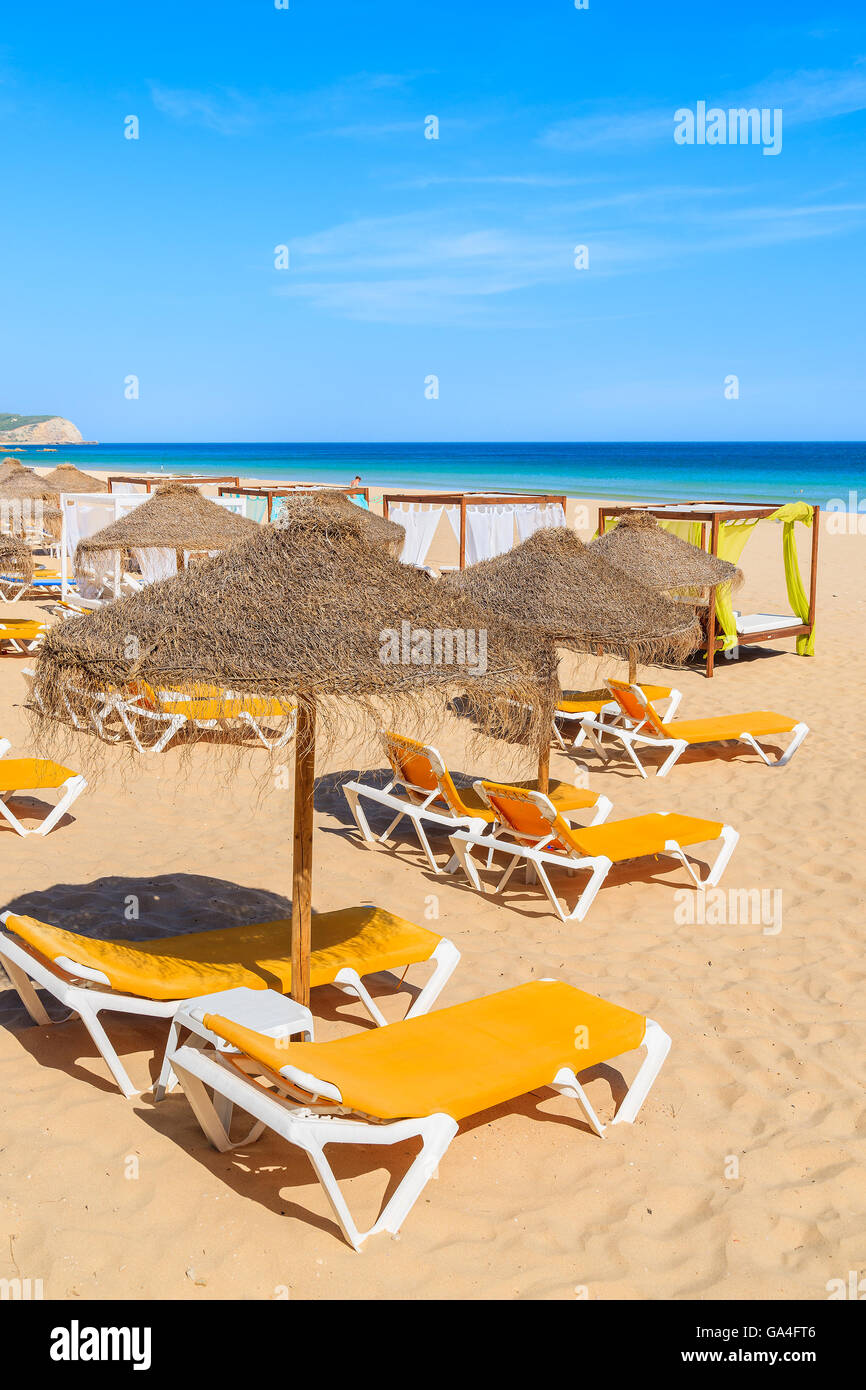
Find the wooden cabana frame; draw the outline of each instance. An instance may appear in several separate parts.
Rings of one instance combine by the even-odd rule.
[[[438,494],[398,493],[383,493],[383,516],[388,520],[390,505],[413,504],[431,504],[437,506],[460,506],[459,542],[459,568],[464,570],[466,562],[466,514],[468,506],[509,505],[561,505],[564,517],[566,516],[566,495],[525,495],[521,494],[497,495],[453,492]]]
[[[229,494],[244,497],[265,498],[267,506],[266,520],[269,524],[272,519],[273,499],[277,497],[312,495],[321,491],[338,492],[348,497],[360,496],[364,498],[369,508],[370,500],[370,489],[366,487],[334,487],[329,485],[301,484],[286,484],[271,486],[221,486],[218,490],[218,496]]]
[[[109,492],[113,492],[115,483],[124,483],[145,486],[149,495],[153,488],[167,482],[178,481],[194,486],[203,485],[228,484],[238,484],[239,478],[233,475],[210,476],[189,474],[151,474],[139,475],[125,474],[108,476],[106,480]]]
[[[763,520],[778,511],[783,504],[735,504],[727,502],[688,502],[674,504],[603,506],[599,508],[598,534],[603,536],[607,520],[631,512],[645,512],[659,520],[683,521],[702,525],[702,549],[718,556],[719,529],[722,523],[733,521]],[[813,507],[809,586],[809,612],[806,622],[767,629],[755,633],[737,634],[737,644],[742,646],[761,644],[770,641],[811,635],[815,623],[820,512],[820,506]],[[712,587],[708,607],[706,673],[707,678],[713,677],[716,652],[723,649],[723,639],[716,637],[716,590]]]

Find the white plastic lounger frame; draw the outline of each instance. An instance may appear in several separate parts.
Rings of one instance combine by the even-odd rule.
[[[523,844],[501,838],[493,846],[510,857],[503,874],[492,890],[493,894],[501,894],[520,862],[525,865],[527,883],[536,875],[560,921],[583,921],[613,865],[613,860],[603,855],[579,858],[546,850],[544,845],[557,836],[553,830],[547,840],[535,845]],[[704,881],[696,873],[682,846],[674,838],[665,842],[664,851],[682,864],[698,891],[714,886],[719,882],[739,839],[739,832],[728,825],[723,825],[720,835],[722,846]],[[546,871],[546,867],[588,871],[590,876],[571,913],[563,911]],[[490,839],[464,831],[450,836],[452,847],[473,887],[480,892],[485,893],[471,850],[475,846],[490,850]]]
[[[597,715],[556,709],[554,717],[553,726],[554,736],[561,750],[567,752],[579,748],[587,737],[587,730],[584,721],[590,718],[593,722],[592,726],[600,738],[609,727],[623,724],[628,727],[625,717],[618,703],[612,699],[602,707]],[[671,688],[669,696],[658,704],[665,706],[663,717],[666,721],[674,718],[682,699],[682,692],[675,688]],[[563,738],[559,724],[575,724],[579,725],[573,741],[568,745]]]
[[[344,784],[343,790],[356,825],[366,843],[383,843],[391,837],[398,824],[404,817],[411,821],[430,868],[435,875],[441,872],[424,829],[424,822],[449,829],[464,827],[481,834],[488,823],[481,817],[460,817],[448,809],[433,809],[432,803],[441,799],[440,791],[414,787],[395,777],[382,789],[354,781]],[[378,836],[374,835],[360,802],[362,796],[396,813],[386,829]],[[423,798],[417,804],[392,792],[397,785],[410,787]],[[453,857],[445,867],[445,872],[453,872],[457,867],[457,861]]]
[[[229,733],[232,724],[239,720],[244,723],[267,749],[278,749],[286,745],[294,735],[296,726],[296,711],[290,716],[285,729],[270,735],[259,719],[247,710],[242,710],[229,716],[206,719],[194,719],[180,711],[163,711],[150,709],[140,704],[135,697],[116,696],[113,705],[131,741],[139,753],[158,753],[163,751],[185,725],[201,730],[219,730]],[[154,743],[148,744],[141,741],[136,728],[136,722],[140,719],[149,720],[166,726]],[[108,710],[102,710],[103,719]]]
[[[404,817],[411,821],[430,868],[435,875],[443,872],[437,862],[424,829],[424,821],[450,830],[462,828],[480,837],[487,835],[493,841],[499,832],[483,816],[461,815],[441,803],[445,800],[441,785],[433,789],[418,786],[395,774],[387,785],[381,789],[356,781],[344,784],[343,789],[356,826],[367,844],[386,842]],[[386,829],[379,836],[374,835],[360,802],[362,796],[396,813]],[[594,816],[590,825],[603,823],[612,808],[611,800],[600,794],[596,799]],[[449,774],[435,749],[428,746],[425,750],[435,771],[443,778]],[[443,871],[452,874],[459,866],[459,859],[453,854]],[[420,799],[416,802],[394,793],[395,787],[402,787]],[[562,812],[564,819],[568,820],[577,814],[577,810]],[[437,810],[433,805],[437,800],[441,804]]]
[[[6,972],[33,1022],[44,1026],[51,1022],[31,981],[43,987],[71,1010],[64,1023],[78,1014],[122,1092],[127,1099],[138,1093],[97,1018],[101,1011],[118,1012],[156,1018],[172,1017],[178,1009],[179,1000],[155,1001],[114,991],[106,974],[65,957],[49,960],[8,931],[0,931],[0,964]],[[412,1017],[429,1012],[460,960],[460,952],[448,938],[442,937],[430,957],[434,972],[423,987],[406,986],[416,994],[405,1017]],[[359,998],[380,1027],[386,1022],[356,970],[344,966],[332,982],[345,993]],[[158,1084],[163,1091],[172,1084],[166,1049]],[[0,924],[14,914],[4,911],[0,916]]]
[[[45,836],[55,827],[87,785],[85,778],[79,774],[73,774],[56,787],[48,788],[34,787],[33,791],[56,790],[59,794],[59,800],[46,817],[38,826],[30,828],[24,827],[8,805],[9,801],[31,789],[26,787],[4,791],[0,789],[0,814],[20,836],[38,835]],[[9,751],[11,744],[3,738],[0,742],[0,759]]]
[[[684,739],[659,735],[647,721],[627,727],[624,723],[601,724],[592,716],[583,716],[583,726],[588,740],[603,761],[607,761],[607,750],[602,747],[601,735],[606,734],[620,740],[628,755],[644,780],[648,775],[637,754],[635,744],[660,749],[670,748],[670,753],[657,770],[657,777],[665,777],[688,747],[709,746],[713,743],[742,742],[751,747],[769,768],[780,768],[787,765],[809,732],[809,726],[804,722],[798,722],[790,732],[791,740],[787,748],[778,758],[771,759],[752,733],[744,731],[735,736],[716,740],[709,739],[704,743],[694,744]],[[641,692],[640,699],[646,705],[645,698]],[[764,737],[776,737],[768,734]]]
[[[47,628],[43,625],[40,631],[30,637],[15,633],[13,625],[5,629],[1,618],[0,620],[0,641],[7,644],[17,654],[26,655],[35,653],[43,643]]]
[[[242,1055],[226,1049],[225,1042],[199,1025],[200,1036],[192,1037],[169,1057],[193,1111],[211,1145],[223,1152],[251,1144],[268,1128],[307,1153],[347,1241],[358,1251],[369,1237],[386,1231],[395,1236],[438,1166],[460,1126],[445,1113],[385,1122],[343,1110],[342,1097],[337,1087],[288,1065],[277,1074],[260,1070],[284,1092],[265,1090],[228,1059]],[[357,1228],[324,1150],[330,1144],[389,1145],[420,1137],[423,1146],[372,1227],[365,1232]],[[647,1053],[611,1124],[634,1123],[670,1049],[670,1038],[655,1021],[648,1019],[642,1044]],[[578,1102],[594,1130],[603,1138],[605,1128],[595,1113],[573,1069],[562,1067],[548,1083],[551,1089]],[[244,1139],[232,1141],[228,1135],[235,1105],[255,1121]],[[325,1104],[309,1104],[310,1097]],[[183,1027],[182,1010],[177,1017]]]
[[[101,692],[94,694],[82,690],[78,692],[87,703],[86,718],[82,720],[81,711],[74,708],[66,691],[62,695],[62,701],[73,726],[78,732],[86,731],[90,724],[100,739],[110,743],[118,742],[122,736],[119,732],[107,730],[104,723],[112,713],[121,698],[119,693]],[[22,668],[22,673],[27,683],[29,691],[28,698],[38,710],[44,710],[44,705],[35,682],[37,673],[31,668]]]

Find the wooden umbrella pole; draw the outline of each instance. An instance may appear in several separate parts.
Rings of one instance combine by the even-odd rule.
[[[629,650],[629,669],[628,680],[629,684],[635,684],[637,677],[637,666],[634,649],[630,647]]]
[[[316,712],[314,703],[299,702],[297,722],[295,760],[292,887],[292,998],[308,1007],[310,998],[311,912],[312,858]]]
[[[550,748],[554,716],[561,694],[558,676],[558,657],[556,648],[552,647],[548,654],[549,667],[548,672],[548,703],[549,715],[539,749],[537,786],[539,791],[547,795],[549,791],[550,773]]]
[[[550,754],[550,748],[549,744],[540,750],[539,754],[538,771],[538,789],[547,796],[549,788]]]

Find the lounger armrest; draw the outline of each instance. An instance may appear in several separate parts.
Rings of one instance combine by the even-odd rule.
[[[280,1069],[280,1076],[290,1085],[315,1098],[321,1097],[332,1101],[338,1104],[342,1104],[342,1095],[336,1087],[309,1074],[296,1067],[288,1065]]]

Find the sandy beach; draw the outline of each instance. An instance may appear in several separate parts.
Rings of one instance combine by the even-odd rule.
[[[614,871],[584,923],[559,923],[538,888],[515,885],[502,900],[478,896],[461,877],[432,876],[409,829],[394,846],[370,850],[357,837],[340,785],[350,774],[384,765],[370,750],[348,749],[317,768],[313,903],[318,910],[371,902],[439,931],[457,943],[463,958],[439,1003],[452,1004],[531,979],[554,976],[657,1019],[673,1039],[671,1054],[636,1124],[595,1136],[567,1102],[547,1091],[489,1111],[464,1125],[396,1241],[378,1236],[358,1255],[343,1242],[305,1155],[272,1138],[225,1156],[209,1148],[181,1091],[155,1107],[151,1093],[167,1025],[109,1018],[109,1031],[142,1095],[124,1101],[80,1023],[32,1027],[13,990],[0,991],[0,1277],[42,1279],[46,1299],[491,1298],[516,1299],[827,1299],[829,1282],[861,1268],[866,1230],[861,1062],[864,1013],[862,826],[858,811],[864,739],[855,696],[866,682],[862,647],[864,535],[822,532],[815,658],[799,658],[791,641],[719,661],[712,682],[699,669],[641,672],[683,690],[682,718],[768,708],[808,722],[811,733],[789,767],[774,772],[743,751],[690,751],[667,778],[642,781],[624,757],[604,767],[592,752],[552,753],[553,776],[582,777],[614,802],[613,818],[666,809],[727,821],[742,835],[722,887],[764,893],[758,920],[697,922],[683,871],[667,866]],[[286,912],[290,883],[291,789],[260,791],[264,753],[250,748],[228,788],[211,761],[171,750],[106,774],[80,797],[67,821],[45,839],[0,830],[2,906],[96,936],[142,938],[274,918]],[[411,1151],[399,1148],[339,1150],[333,1162],[359,1220],[371,1220]],[[760,526],[744,555],[743,608],[787,612],[779,527]],[[514,777],[513,755],[491,742],[468,758],[466,722],[450,717],[436,741],[451,768],[478,775]],[[29,752],[22,657],[0,657],[0,732],[19,754]],[[313,996],[319,1038],[369,1025],[359,1005],[329,987]],[[599,1067],[586,1090],[604,1120],[623,1089],[614,1068]],[[565,656],[563,685],[581,687],[624,668]],[[378,1002],[390,1021],[404,1013],[408,996],[384,992]],[[124,917],[130,894],[141,903],[138,921]],[[50,605],[19,604],[21,617]]]

